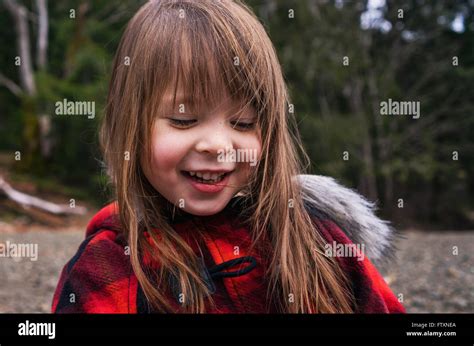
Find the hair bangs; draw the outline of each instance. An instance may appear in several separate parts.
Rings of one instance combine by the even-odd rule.
[[[204,10],[198,2],[182,2],[178,3],[170,2],[165,21],[156,20],[155,25],[169,24],[169,16],[176,16],[180,20],[175,20],[172,25],[159,29],[169,37],[153,42],[156,44],[154,57],[157,61],[152,63],[151,75],[154,81],[152,110],[161,109],[167,104],[174,109],[183,104],[186,111],[199,112],[217,107],[228,98],[240,105],[242,110],[251,105],[258,114],[262,114],[262,92],[265,88],[261,85],[269,81],[267,77],[256,72],[262,68],[263,56],[258,56],[257,44],[254,39],[241,22],[229,20],[233,15],[226,9],[220,7],[218,2],[212,6],[206,5]]]

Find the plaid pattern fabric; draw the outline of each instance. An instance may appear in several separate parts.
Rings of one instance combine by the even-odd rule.
[[[133,272],[126,247],[126,242],[118,228],[116,204],[112,203],[97,213],[90,222],[86,231],[86,238],[79,248],[76,254],[66,265],[62,271],[53,299],[52,312],[57,313],[145,313],[152,312]],[[189,217],[180,220],[172,226],[203,260],[203,277],[207,279],[216,306],[208,306],[208,313],[272,313],[278,311],[267,301],[267,283],[264,278],[265,260],[259,255],[264,249],[249,251],[251,237],[246,227],[239,223],[233,208],[227,208],[215,216],[200,218],[199,225],[195,218]],[[368,258],[360,261],[353,257],[337,258],[351,282],[356,302],[356,313],[404,313],[404,309]],[[330,243],[352,244],[344,232],[331,221],[314,218],[315,225],[325,239]],[[169,300],[179,313],[179,292],[171,290],[167,293]],[[192,235],[198,227],[205,230],[205,244],[199,244]]]

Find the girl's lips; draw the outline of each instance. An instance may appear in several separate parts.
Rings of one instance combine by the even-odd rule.
[[[227,185],[229,178],[229,177],[232,173],[232,171],[225,174],[222,180],[214,183],[202,183],[196,180],[187,173],[183,171],[182,172],[183,175],[197,191],[205,193],[216,193],[222,191]]]

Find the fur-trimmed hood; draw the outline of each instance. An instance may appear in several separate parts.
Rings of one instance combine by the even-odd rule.
[[[301,185],[303,199],[306,207],[311,214],[321,217],[328,218],[339,226],[354,243],[359,244],[365,244],[365,253],[375,265],[383,265],[392,258],[395,250],[394,244],[398,236],[396,230],[390,226],[389,222],[381,219],[375,215],[376,205],[365,198],[357,192],[342,185],[334,179],[330,177],[318,175],[299,175],[298,179]]]

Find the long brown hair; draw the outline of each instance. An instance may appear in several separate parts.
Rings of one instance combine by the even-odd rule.
[[[252,248],[264,240],[271,244],[266,275],[269,285],[267,299],[282,312],[296,313],[337,312],[350,312],[354,310],[349,284],[336,260],[323,255],[325,242],[305,209],[295,177],[304,170],[300,157],[307,160],[294,124],[293,115],[288,112],[289,98],[279,62],[275,50],[262,25],[249,8],[239,1],[225,0],[218,1],[163,0],[147,2],[130,21],[122,37],[114,62],[106,110],[101,129],[100,138],[105,160],[116,192],[121,222],[131,250],[131,263],[145,295],[157,312],[177,311],[168,300],[166,292],[170,276],[176,278],[185,301],[180,312],[205,312],[207,303],[212,303],[207,287],[199,273],[199,258],[168,222],[164,214],[168,202],[154,189],[143,174],[140,158],[144,155],[146,163],[151,159],[151,129],[164,92],[171,86],[182,85],[194,103],[215,101],[225,92],[236,99],[254,107],[258,117],[257,123],[261,131],[262,153],[257,166],[244,191],[250,216],[248,222],[253,239]],[[148,254],[159,263],[159,270],[153,272],[143,263],[144,254]],[[150,236],[151,242],[145,237],[145,229]]]

